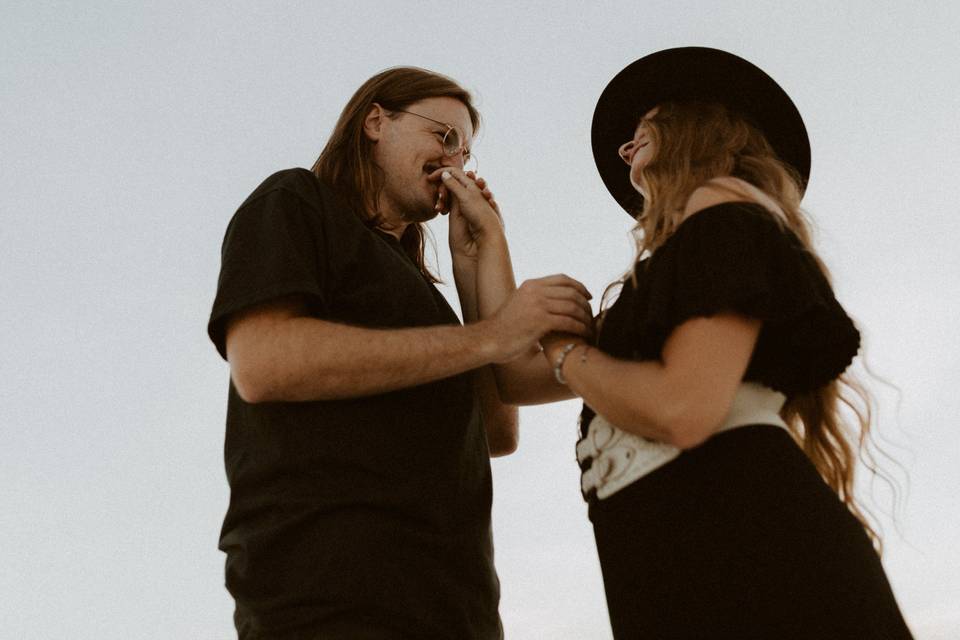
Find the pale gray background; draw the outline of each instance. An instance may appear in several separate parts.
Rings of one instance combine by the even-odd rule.
[[[215,546],[228,495],[221,458],[228,369],[207,340],[204,328],[216,282],[222,233],[233,210],[260,181],[278,168],[311,165],[349,95],[370,75],[390,65],[411,64],[446,72],[474,91],[487,124],[476,147],[481,170],[501,201],[520,279],[562,271],[580,279],[597,295],[631,263],[628,221],[602,187],[590,154],[589,127],[595,100],[611,76],[637,57],[665,47],[696,44],[724,48],[758,63],[787,89],[805,117],[813,145],[813,175],[806,203],[819,225],[819,246],[834,272],[838,294],[863,327],[870,364],[902,391],[874,385],[881,401],[880,430],[909,473],[909,494],[893,527],[887,491],[874,491],[888,538],[885,565],[902,606],[919,639],[960,638],[960,504],[958,498],[960,375],[954,325],[960,312],[957,161],[960,61],[956,3],[823,2],[671,2],[597,3],[309,3],[2,3],[0,26],[0,296],[3,306],[0,340],[0,637],[5,638],[230,638],[232,602],[222,586],[223,558]],[[502,615],[510,638],[610,638],[593,539],[579,494],[573,447],[577,402],[523,410],[520,452],[494,463],[497,561],[503,586]],[[439,269],[452,282],[443,219],[435,224]]]

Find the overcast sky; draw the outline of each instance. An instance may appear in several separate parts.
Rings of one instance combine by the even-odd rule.
[[[955,325],[960,314],[960,167],[959,10],[954,2],[670,2],[619,3],[250,3],[0,2],[0,301],[0,554],[0,639],[232,638],[232,601],[223,587],[223,555],[215,548],[228,497],[222,453],[228,369],[204,335],[215,289],[223,231],[233,211],[264,177],[281,168],[312,165],[346,100],[366,78],[391,65],[417,65],[449,74],[474,92],[486,123],[474,150],[506,217],[518,280],[562,271],[583,281],[596,296],[631,263],[629,221],[606,192],[593,166],[588,133],[595,101],[609,79],[633,59],[669,46],[712,45],[748,58],[781,82],[803,114],[811,137],[814,164],[805,204],[817,222],[819,247],[833,272],[839,297],[860,324],[871,369],[900,390],[871,381],[880,402],[879,433],[908,475],[891,468],[904,489],[895,525],[888,493],[878,484],[872,501],[886,532],[885,566],[906,616],[920,639],[945,639],[960,635],[960,392],[960,364]],[[521,410],[521,446],[515,455],[494,461],[494,533],[503,594],[501,610],[508,638],[609,639],[610,633],[596,553],[574,458],[577,402]],[[452,283],[444,219],[434,223],[440,272]]]

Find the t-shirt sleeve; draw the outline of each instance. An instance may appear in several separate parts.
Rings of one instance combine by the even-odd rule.
[[[827,279],[814,258],[791,232],[783,228],[764,207],[750,203],[726,203],[698,213],[685,222],[651,262],[649,303],[640,321],[644,331],[655,331],[665,338],[673,328],[690,319],[730,311],[764,321],[748,371],[757,375],[763,383],[785,393],[814,390],[836,378],[847,368],[859,350],[860,334],[837,300]]]
[[[322,314],[324,307],[324,236],[320,213],[293,192],[279,187],[248,201],[235,213],[227,228],[221,251],[221,267],[216,295],[208,325],[208,334],[222,357],[226,358],[225,337],[226,323],[230,315],[251,306],[274,299],[295,295],[303,296],[313,313]]]

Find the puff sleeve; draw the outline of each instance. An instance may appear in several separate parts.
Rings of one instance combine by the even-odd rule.
[[[788,395],[820,388],[842,374],[859,350],[860,333],[835,297],[828,280],[814,259],[792,232],[781,227],[770,212],[754,203],[726,203],[706,209],[688,218],[650,260],[640,263],[647,303],[636,310],[639,334],[660,347],[674,328],[689,319],[730,311],[762,320],[763,324],[745,379],[758,381]]]

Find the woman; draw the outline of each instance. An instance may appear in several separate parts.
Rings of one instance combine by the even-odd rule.
[[[600,175],[615,198],[636,220],[639,259],[624,280],[618,300],[601,314],[594,342],[556,333],[541,340],[544,356],[502,365],[497,372],[502,394],[514,402],[535,402],[575,395],[584,399],[577,453],[599,553],[612,627],[617,638],[911,638],[870,539],[877,539],[852,497],[856,454],[870,427],[862,412],[850,430],[839,410],[849,390],[843,374],[859,350],[859,333],[834,296],[799,207],[810,169],[809,143],[801,117],[785,92],[761,70],[741,58],[714,49],[682,48],[657,52],[628,65],[605,89],[594,114],[593,148]],[[482,316],[490,314],[512,289],[512,277],[481,260],[489,274],[478,281]],[[480,193],[465,181],[447,179],[446,183],[473,225],[479,219]],[[588,294],[570,295],[570,286],[558,288],[556,313],[573,313],[562,305],[584,307]]]

